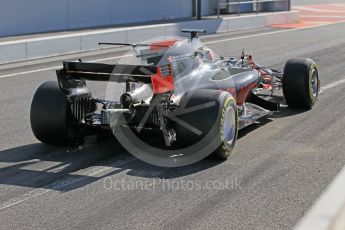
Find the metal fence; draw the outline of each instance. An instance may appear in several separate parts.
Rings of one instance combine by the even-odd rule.
[[[264,4],[268,4],[270,3],[273,4],[269,7],[271,12],[279,11],[283,11],[279,9],[277,9],[276,3],[286,3],[286,6],[284,10],[290,11],[291,9],[291,0],[245,0],[247,1],[239,0],[227,0],[227,2],[222,2],[219,0],[217,0],[217,15],[219,19],[221,12],[221,8],[226,7],[229,14],[230,13],[237,13],[237,15],[241,15],[240,14],[246,12],[252,12],[257,13],[261,12],[266,11],[264,5]],[[247,5],[252,6],[251,10],[246,9],[246,10],[241,9],[241,5]],[[229,9],[230,7],[231,9],[230,11]]]

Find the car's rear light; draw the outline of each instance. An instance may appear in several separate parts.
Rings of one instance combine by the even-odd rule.
[[[174,80],[172,74],[172,68],[170,64],[166,65],[158,66],[157,69],[157,74],[151,75],[152,89],[154,94],[160,94],[164,93],[173,92],[174,90]]]

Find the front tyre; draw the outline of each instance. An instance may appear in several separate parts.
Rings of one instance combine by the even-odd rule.
[[[65,95],[61,90],[57,82],[55,81],[46,81],[38,87],[34,95],[31,106],[30,115],[31,128],[36,138],[42,142],[49,145],[66,146],[77,145],[83,142],[84,138],[81,134],[71,135],[71,124],[72,116],[70,110],[69,104]]]
[[[284,69],[283,86],[283,91],[286,102],[288,106],[292,108],[305,109],[311,109],[314,105],[316,103],[320,88],[318,72],[317,67],[314,61],[310,59],[292,59],[287,62]]]

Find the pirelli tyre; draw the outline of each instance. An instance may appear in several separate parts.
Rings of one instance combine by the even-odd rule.
[[[66,97],[59,87],[58,83],[55,81],[46,81],[39,86],[34,95],[31,106],[30,115],[31,128],[36,138],[42,142],[49,145],[66,146],[70,146],[77,145],[83,142],[84,138],[83,136],[75,132],[71,132],[71,114],[69,105]]]
[[[185,94],[181,100],[180,105],[182,115],[176,116],[184,122],[176,126],[178,143],[183,147],[192,146],[199,146],[198,148],[202,150],[203,148],[207,151],[212,150],[212,156],[219,159],[227,159],[230,155],[235,145],[238,131],[238,116],[237,111],[236,102],[231,93],[214,90],[195,90]]]
[[[314,61],[310,59],[292,59],[287,62],[284,69],[284,75],[282,84],[283,86],[283,92],[287,105],[292,108],[305,109],[311,109],[314,105],[316,103],[319,92],[320,87],[319,78],[317,67]]]

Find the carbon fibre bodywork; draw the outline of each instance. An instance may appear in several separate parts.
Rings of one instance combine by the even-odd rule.
[[[121,45],[132,46],[133,50],[114,64],[103,64],[78,61],[63,63],[63,68],[57,71],[58,82],[45,82],[37,89],[32,102],[30,117],[33,133],[41,142],[57,145],[81,144],[89,134],[100,136],[111,133],[128,151],[144,161],[155,165],[171,167],[182,166],[196,162],[211,154],[222,159],[229,157],[235,144],[238,130],[255,122],[260,118],[279,110],[281,103],[286,101],[287,106],[294,108],[310,109],[316,102],[320,86],[316,64],[310,59],[290,59],[285,66],[284,72],[261,66],[255,63],[251,55],[246,55],[243,51],[240,57],[219,57],[210,49],[203,45],[197,37],[199,30],[187,30],[191,34],[191,38],[167,40],[142,44],[110,43],[101,43],[105,45]],[[123,94],[115,98],[96,98],[87,86],[86,81],[100,81],[112,83],[125,83]],[[276,89],[283,89],[283,96],[275,93]],[[113,92],[111,86],[107,91]],[[278,95],[282,100],[276,101]],[[164,146],[158,144],[164,142]]]
[[[203,45],[199,39],[195,37],[188,39],[162,41],[143,46],[135,46],[129,59],[121,60],[119,64],[111,65],[94,63],[74,62],[64,62],[64,68],[57,71],[58,81],[61,89],[66,95],[72,106],[72,113],[77,123],[88,126],[101,125],[106,125],[112,110],[119,109],[127,115],[128,122],[135,127],[144,125],[139,123],[144,117],[154,97],[162,97],[162,104],[167,104],[167,110],[172,111],[178,106],[183,95],[190,90],[202,89],[226,91],[232,94],[236,101],[239,113],[240,129],[254,122],[259,118],[270,113],[267,109],[275,110],[279,108],[278,104],[258,99],[253,93],[254,89],[260,89],[262,82],[262,73],[248,64],[248,57],[223,59],[216,56],[214,52]],[[108,102],[104,100],[93,98],[86,85],[86,81],[102,81],[126,83],[126,91],[117,102]],[[82,112],[86,107],[85,103],[95,104],[99,103],[103,104],[103,111],[98,115],[93,112]],[[161,130],[163,121],[156,115],[152,114],[146,122],[155,128]],[[248,99],[254,97],[257,106],[252,105]]]

